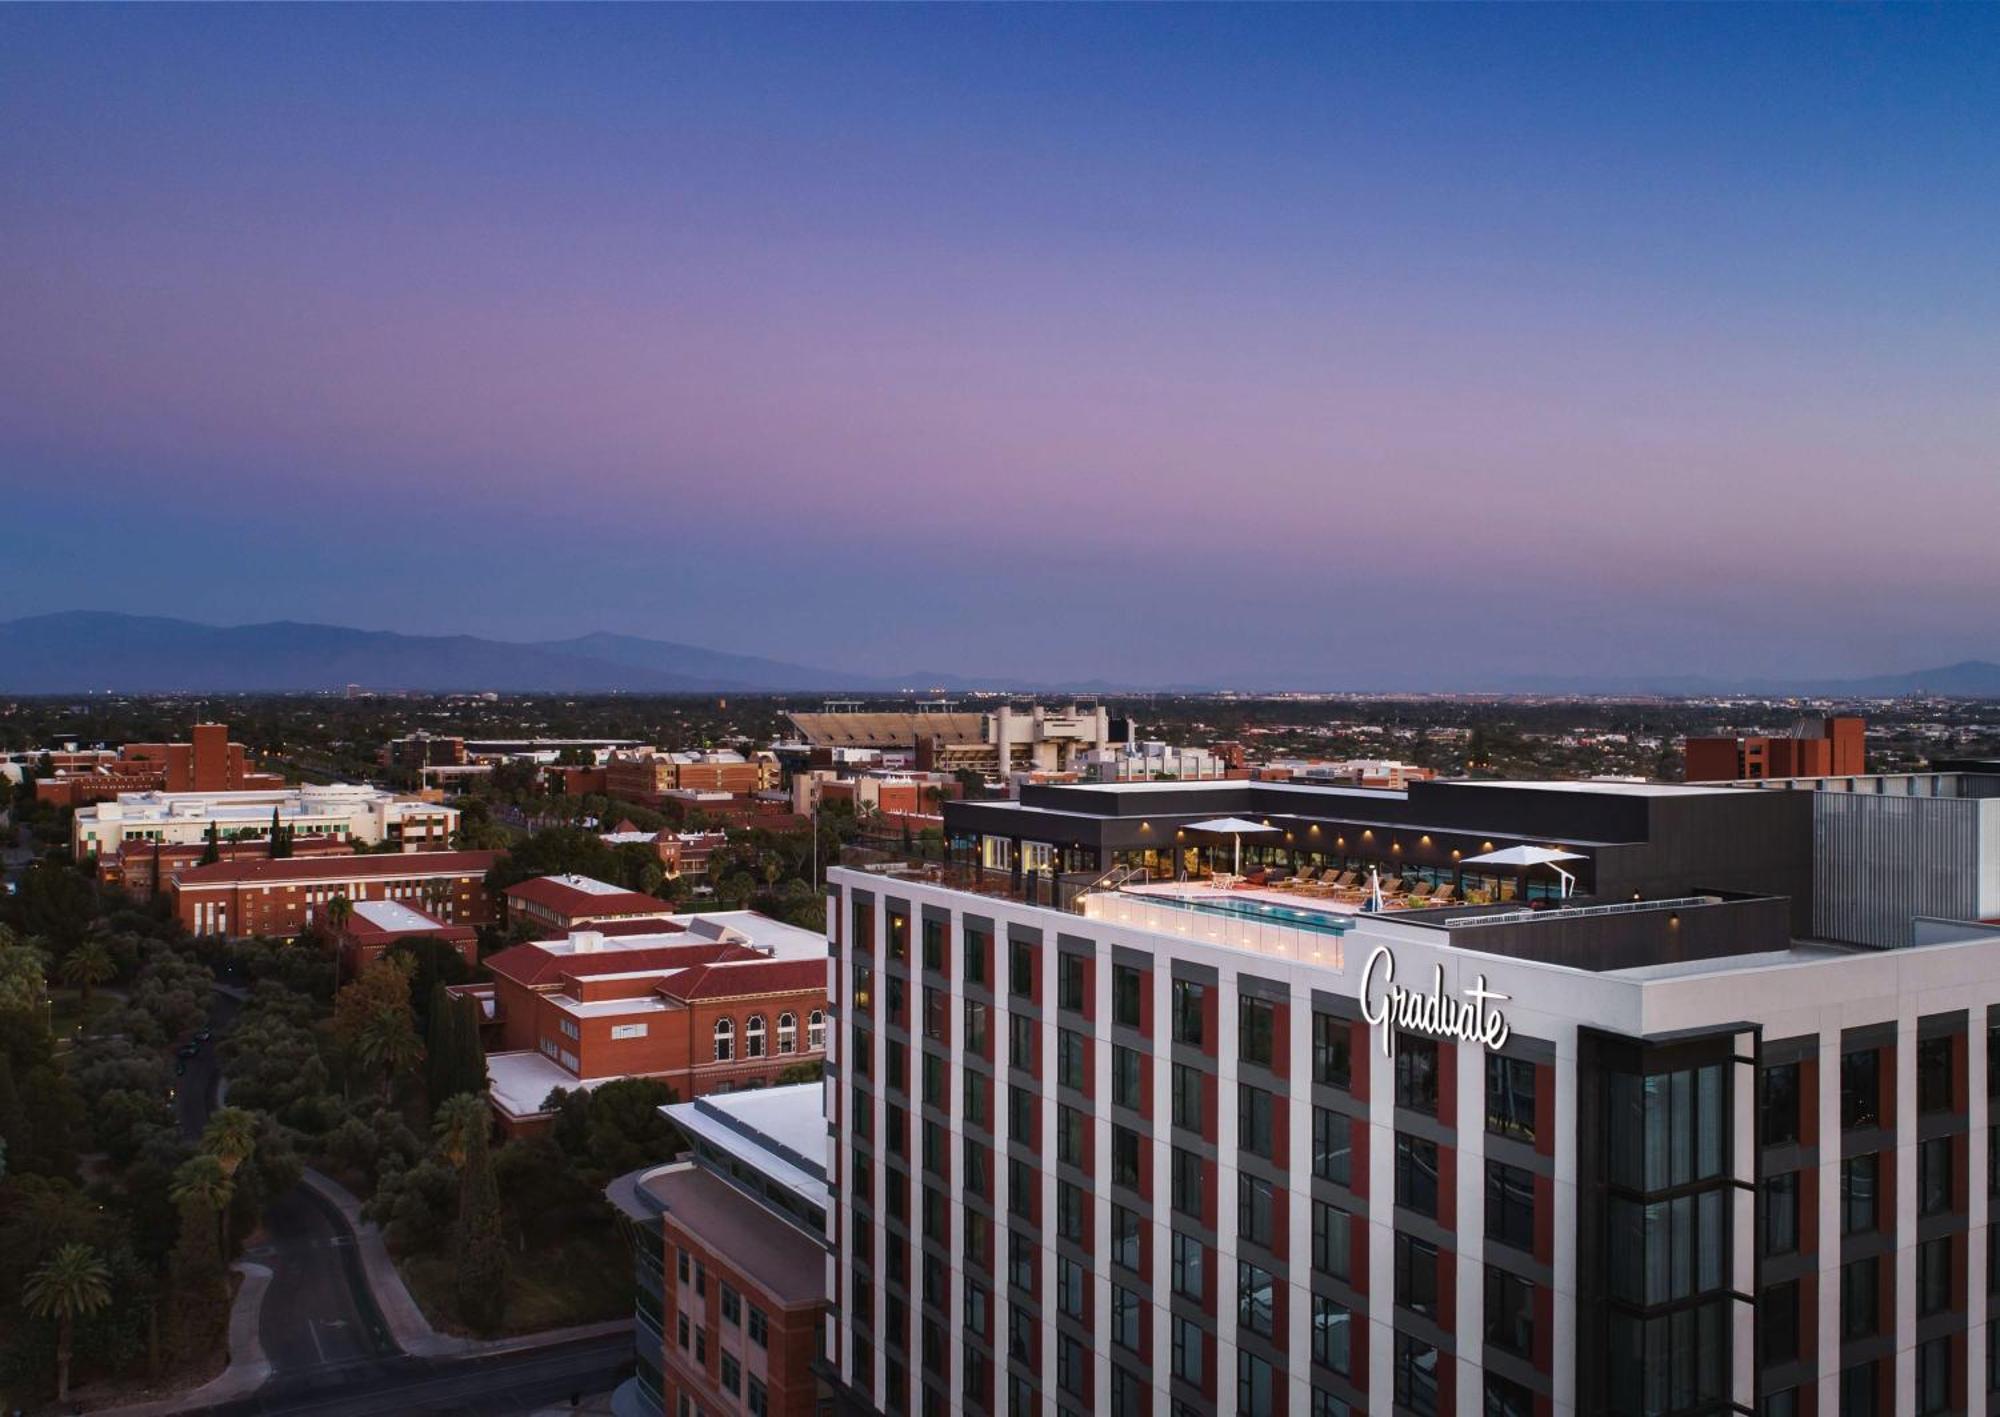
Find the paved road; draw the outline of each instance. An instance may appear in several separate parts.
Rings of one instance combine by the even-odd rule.
[[[326,1370],[291,1378],[277,1376],[250,1398],[207,1410],[217,1417],[446,1417],[513,1417],[565,1400],[572,1395],[605,1392],[631,1373],[632,1343],[628,1333],[521,1352],[452,1360],[393,1359],[357,1368]]]

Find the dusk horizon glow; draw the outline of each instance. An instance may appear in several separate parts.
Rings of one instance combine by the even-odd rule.
[[[528,641],[605,630],[866,671],[1370,688],[1545,673],[1843,677],[2000,655],[2000,465],[2000,15],[1990,9],[598,8],[161,8],[0,10],[0,618],[94,608],[234,624],[281,618]]]

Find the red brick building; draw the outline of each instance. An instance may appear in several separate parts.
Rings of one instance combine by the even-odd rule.
[[[293,935],[313,923],[335,897],[352,902],[388,900],[417,905],[449,923],[474,926],[495,923],[498,914],[485,885],[485,875],[504,854],[496,851],[457,851],[244,860],[183,868],[168,876],[167,891],[175,916],[192,934]]]
[[[454,949],[470,968],[477,965],[477,930],[469,924],[451,924],[418,907],[395,900],[366,900],[355,903],[345,921],[337,926],[322,913],[314,923],[330,939],[339,957],[340,979],[350,979],[398,943],[411,940],[432,940]]]
[[[1685,744],[1684,779],[1691,782],[1859,775],[1866,772],[1865,721],[1858,716],[1800,720],[1790,736],[1690,737]]]
[[[95,754],[96,761],[87,764],[75,761],[87,755],[72,755],[69,767],[57,762],[55,775],[36,782],[37,800],[68,808],[114,799],[119,793],[148,791],[201,792],[283,789],[282,775],[252,771],[245,746],[229,740],[227,724],[195,724],[187,743],[125,744],[111,761]]]
[[[737,1411],[773,1417],[807,1417],[816,1411],[818,1388],[812,1365],[823,1349],[826,1304],[828,1186],[823,1088],[816,1083],[670,1105],[663,1110],[693,1145],[690,1159],[622,1177],[606,1192],[635,1225],[635,1390],[619,1394],[634,1409],[665,1413]]]
[[[679,917],[648,933],[574,932],[564,938],[511,947],[487,960],[493,984],[461,991],[486,996],[497,1049],[489,1055],[490,1099],[505,1128],[516,1133],[536,1130],[548,1120],[543,1103],[553,1088],[577,1089],[628,1076],[658,1077],[683,1098],[769,1085],[788,1067],[825,1059],[826,947],[823,936],[748,911]]]
[[[164,887],[174,872],[197,866],[210,844],[128,841],[95,859],[98,883],[122,888],[134,901],[151,901],[158,887]],[[299,836],[290,843],[294,858],[354,855],[354,844],[344,839]],[[269,837],[261,840],[219,841],[214,845],[222,862],[270,859]]]
[[[574,874],[533,878],[507,888],[504,892],[508,923],[526,923],[554,934],[591,927],[606,922],[637,919],[667,920],[673,912],[670,903],[587,877]]]

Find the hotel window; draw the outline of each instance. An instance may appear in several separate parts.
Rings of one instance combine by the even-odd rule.
[[[1198,1388],[1203,1381],[1203,1364],[1205,1349],[1204,1332],[1196,1322],[1176,1315],[1173,1321],[1171,1343],[1171,1361],[1173,1376]]]
[[[1032,1239],[1021,1233],[1010,1231],[1009,1241],[1008,1273],[1011,1287],[1030,1292],[1034,1287],[1037,1247]],[[1024,1318],[1022,1311],[1016,1306],[1015,1317]]]
[[[1039,1113],[1039,1097],[1029,1090],[1016,1086],[1008,1086],[1008,1124],[1010,1139],[1032,1146],[1036,1144]]]
[[[945,922],[934,918],[925,918],[922,922],[922,964],[925,971],[942,974],[945,968],[945,940],[947,927]]]
[[[1015,1013],[1009,1015],[1009,1066],[1023,1070],[1032,1070],[1034,1065],[1036,1041],[1036,1022],[1031,1016]]]
[[[1879,1285],[1877,1258],[1870,1257],[1843,1265],[1840,1271],[1840,1301],[1841,1335],[1844,1342],[1873,1337],[1879,1329],[1878,1314]]]
[[[1246,1173],[1239,1173],[1239,1239],[1268,1249],[1272,1247],[1275,1227],[1275,1190],[1270,1182]]]
[[[1918,1203],[1920,1215],[1929,1216],[1949,1211],[1952,1203],[1953,1138],[1946,1136],[1924,1140],[1918,1144]]]
[[[1395,1175],[1395,1204],[1419,1214],[1435,1218],[1437,1210],[1438,1152],[1437,1144],[1399,1132],[1396,1136]]]
[[[1532,1062],[1488,1052],[1486,1059],[1486,1127],[1490,1132],[1528,1142],[1535,1140],[1536,1108],[1536,1068]]]
[[[1111,1335],[1113,1343],[1136,1352],[1139,1346],[1140,1299],[1137,1294],[1118,1285],[1112,1285]]]
[[[1138,1133],[1124,1127],[1114,1125],[1111,1130],[1112,1152],[1112,1183],[1130,1189],[1137,1189],[1140,1185],[1140,1171],[1141,1139]]]
[[[1081,1013],[1084,1007],[1085,973],[1088,963],[1085,957],[1071,953],[1065,952],[1059,955],[1059,973],[1058,1006],[1064,1011]]]
[[[1239,1060],[1269,1068],[1274,1062],[1275,1006],[1271,1001],[1251,995],[1242,995],[1239,1000]]]
[[[1121,1205],[1113,1204],[1110,1211],[1110,1251],[1113,1264],[1136,1273],[1141,1270],[1141,1218],[1137,1213]]]
[[[1203,1074],[1186,1064],[1172,1064],[1172,1120],[1174,1126],[1197,1132],[1203,1130]]]
[[[1239,1084],[1239,1145],[1242,1150],[1263,1158],[1274,1160],[1274,1095],[1268,1091],[1245,1084]]]
[[[1147,1411],[1149,1383],[1124,1368],[1114,1364],[1111,1368],[1111,1417],[1142,1417]]]
[[[1488,1239],[1532,1254],[1534,1246],[1535,1179],[1530,1171],[1489,1160],[1486,1169],[1486,1226]]]
[[[1081,1244],[1085,1227],[1086,1199],[1082,1188],[1068,1181],[1059,1180],[1057,1184],[1057,1237]]]
[[[1143,974],[1140,970],[1129,966],[1114,965],[1112,972],[1113,1006],[1113,1020],[1116,1024],[1133,1028],[1141,1027]]]
[[[1723,1288],[1726,1257],[1729,1253],[1728,1192],[1719,1188],[1647,1203],[1614,1196],[1610,1209],[1610,1267],[1613,1295],[1632,1303],[1658,1305]]]
[[[967,1136],[963,1143],[963,1156],[965,1172],[964,1188],[968,1195],[982,1197],[988,1195],[987,1166],[987,1150],[982,1144]]]
[[[967,1068],[962,1074],[962,1081],[964,1123],[982,1128],[987,1126],[986,1092],[987,1084],[983,1075]]]
[[[1952,1240],[1948,1235],[1919,1243],[1917,1258],[1917,1312],[1919,1317],[1926,1317],[1946,1311],[1951,1303]]]
[[[1770,1146],[1794,1143],[1798,1140],[1800,1108],[1800,1069],[1796,1062],[1769,1066],[1761,1071],[1760,1123],[1763,1145]]]
[[[933,1041],[949,1044],[948,1029],[949,995],[945,990],[925,985],[922,992],[923,1002],[922,1028],[924,1036]]]
[[[1838,1417],[1876,1417],[1878,1382],[1875,1362],[1870,1361],[1842,1370],[1840,1376]]]
[[[1315,1177],[1344,1186],[1350,1185],[1352,1130],[1348,1117],[1329,1109],[1316,1107],[1313,1112],[1312,1157],[1312,1172]]]
[[[1485,1341],[1492,1346],[1525,1359],[1532,1359],[1534,1347],[1535,1286],[1533,1282],[1489,1265],[1485,1273]]]
[[[1846,1235],[1871,1233],[1878,1227],[1877,1208],[1879,1154],[1866,1154],[1842,1160],[1840,1177],[1841,1195],[1841,1234]]]
[[[1916,1049],[1918,1106],[1920,1113],[1928,1115],[1953,1111],[1953,1037],[1947,1036],[1920,1040]]]
[[[1173,1210],[1196,1219],[1203,1218],[1203,1185],[1201,1156],[1176,1146],[1172,1152],[1171,1175],[1171,1201]],[[2000,1234],[2000,1228],[1996,1228],[1996,1234]]]
[[[1238,1412],[1257,1414],[1274,1411],[1274,1388],[1273,1369],[1267,1361],[1245,1350],[1238,1350],[1237,1407]]]
[[[1060,1164],[1080,1167],[1084,1165],[1084,1137],[1085,1118],[1082,1113],[1070,1107],[1059,1105],[1057,1109],[1057,1159]]]
[[[1345,1090],[1351,1085],[1351,1030],[1347,1020],[1325,1013],[1315,1012],[1313,1016],[1313,1081]]]
[[[1615,1185],[1648,1192],[1722,1177],[1729,1120],[1723,1065],[1713,1064],[1697,1069],[1641,1076],[1612,1072],[1608,1080],[1609,1180]]]
[[[1918,1346],[1916,1369],[1916,1412],[1919,1417],[1930,1417],[1947,1412],[1951,1406],[1951,1341],[1949,1337],[1937,1337]]]
[[[1766,1178],[1759,1186],[1758,1192],[1762,1213],[1765,1254],[1772,1256],[1794,1253],[1798,1246],[1798,1174],[1794,1171]]]
[[[1010,948],[1010,992],[1014,997],[1029,998],[1033,993],[1033,983],[1034,945],[1024,941],[1013,941]]]
[[[1114,1105],[1132,1110],[1142,1111],[1140,1054],[1136,1050],[1114,1045],[1112,1051],[1112,1089]]]
[[[856,962],[853,971],[852,1003],[856,1012],[865,1014],[872,1011],[873,981],[873,969],[868,965]]]
[[[1880,1122],[1879,1049],[1866,1049],[1845,1053],[1841,1061],[1842,1127],[1847,1130],[1877,1127]]]
[[[1521,1384],[1489,1372],[1484,1379],[1484,1396],[1483,1417],[1535,1417],[1535,1401],[1533,1393]]]
[[[747,1022],[745,1032],[745,1053],[748,1058],[763,1058],[766,1054],[766,1023],[763,1015],[752,1015]]]
[[[1345,1280],[1350,1277],[1352,1229],[1350,1213],[1323,1202],[1314,1202],[1312,1210],[1312,1269],[1331,1277]]]
[[[1085,1087],[1085,1043],[1082,1035],[1066,1029],[1057,1031],[1057,1082],[1059,1087],[1080,1092]]]
[[[1079,1341],[1065,1333],[1057,1335],[1057,1388],[1072,1397],[1081,1398],[1086,1397],[1089,1378],[1087,1351]]]
[[[986,988],[989,984],[986,965],[990,935],[984,930],[967,925],[963,932],[963,974],[966,981]]]
[[[1175,1293],[1200,1301],[1204,1296],[1204,1282],[1203,1275],[1205,1248],[1198,1238],[1176,1231],[1172,1233],[1171,1264],[1171,1286]]]
[[[1394,1292],[1397,1305],[1419,1315],[1434,1319],[1438,1316],[1438,1251],[1436,1247],[1403,1232],[1396,1232],[1394,1239]]]
[[[1268,1337],[1274,1333],[1275,1278],[1271,1273],[1246,1261],[1238,1261],[1238,1320],[1241,1327]]]
[[[1311,1300],[1311,1351],[1313,1361],[1341,1375],[1348,1375],[1351,1370],[1352,1323],[1350,1310],[1326,1296],[1314,1295]]]
[[[969,1053],[984,1057],[988,1048],[988,1010],[985,1004],[967,998],[964,1009],[965,1025],[965,1046]]]
[[[1439,1354],[1436,1348],[1411,1336],[1398,1333],[1395,1340],[1393,1377],[1394,1401],[1418,1417],[1436,1417],[1438,1410],[1439,1382]]]
[[[1204,985],[1187,980],[1175,979],[1172,983],[1172,1029],[1173,1041],[1197,1047],[1203,1046],[1203,1019],[1206,989]]]
[[[733,1058],[734,1035],[734,1024],[730,1018],[717,1019],[713,1031],[715,1061],[729,1061]],[[864,1036],[857,1030],[857,1040]]]
[[[1085,1273],[1081,1265],[1066,1257],[1058,1256],[1057,1267],[1057,1308],[1063,1315],[1080,1319],[1085,1315],[1087,1296]]]
[[[1436,1115],[1438,1096],[1438,1048],[1435,1041],[1399,1032],[1396,1038],[1395,1079],[1395,1099],[1398,1106],[1432,1115]]]
[[[1795,1280],[1765,1288],[1759,1296],[1756,1319],[1760,1362],[1765,1367],[1796,1361],[1799,1353],[1799,1286]]]

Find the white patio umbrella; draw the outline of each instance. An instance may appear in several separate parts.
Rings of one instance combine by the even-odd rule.
[[[1482,865],[1509,866],[1524,868],[1545,864],[1550,866],[1562,880],[1561,896],[1566,899],[1572,893],[1575,876],[1554,863],[1561,861],[1587,859],[1583,854],[1539,846],[1520,845],[1462,859],[1460,866]]]
[[[1245,835],[1270,834],[1280,833],[1282,829],[1251,820],[1233,817],[1227,817],[1207,820],[1189,825],[1182,830],[1188,831],[1230,835],[1233,840],[1234,853],[1232,874],[1240,875],[1241,837]]]

